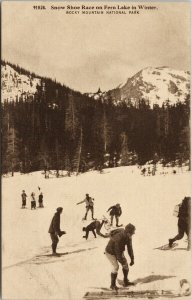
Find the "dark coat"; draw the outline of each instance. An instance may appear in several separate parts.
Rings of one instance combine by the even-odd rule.
[[[124,259],[122,256],[122,255],[125,250],[125,246],[127,246],[128,253],[132,261],[133,259],[134,261],[134,255],[132,245],[132,238],[127,236],[127,235],[124,229],[116,229],[118,230],[113,230],[115,231],[110,234],[113,236],[111,236],[109,241],[106,247],[106,252],[110,254],[115,256],[117,260],[121,263],[124,263]]]
[[[49,231],[48,232],[53,234],[54,233],[61,233],[60,226],[60,213],[58,212],[57,211],[52,219],[49,229]]]
[[[27,196],[26,193],[22,193],[21,196],[22,196],[22,200],[26,200]]]
[[[39,202],[43,202],[43,195],[40,194],[39,197]]]
[[[115,206],[111,206],[108,210],[109,211],[110,209],[110,215],[113,215],[120,216],[122,213],[121,207],[119,206],[113,205]]]
[[[101,229],[104,222],[104,221],[101,222],[97,220],[96,220],[92,222],[86,227],[86,230],[91,231],[96,229],[96,232],[99,233]]]
[[[182,203],[179,208],[178,219],[179,219],[178,222],[180,225],[185,224],[190,225],[191,221],[191,198],[189,197],[185,197],[183,201],[182,202]]]

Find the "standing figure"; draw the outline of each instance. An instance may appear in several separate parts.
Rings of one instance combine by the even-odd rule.
[[[39,196],[39,201],[38,199],[39,205],[39,207],[43,208],[44,207],[43,204],[43,193],[41,192]]]
[[[86,194],[86,198],[82,201],[77,203],[77,205],[78,205],[85,202],[86,204],[86,210],[85,217],[82,219],[84,220],[88,219],[87,218],[88,211],[91,210],[92,216],[92,220],[95,220],[93,214],[94,216],[94,199],[89,196],[89,194]]]
[[[36,205],[35,194],[33,191],[31,194],[31,210],[34,209],[36,209]]]
[[[25,192],[25,190],[23,190],[21,195],[22,199],[22,208],[25,208],[26,204],[26,200],[27,196]]]
[[[110,211],[111,221],[111,227],[113,224],[113,219],[115,215],[116,223],[116,227],[122,226],[120,225],[119,224],[119,217],[120,217],[122,213],[122,208],[121,210],[120,204],[116,204],[116,205],[110,207],[107,211],[107,212]]]
[[[124,255],[125,247],[126,246],[131,260],[130,265],[131,267],[134,263],[134,255],[132,245],[132,236],[135,232],[135,226],[131,224],[129,224],[124,228],[126,229],[117,229],[111,232],[111,236],[105,250],[105,254],[112,266],[111,277],[111,284],[110,288],[114,290],[119,289],[116,285],[116,280],[118,272],[119,266],[118,262],[122,265],[122,269],[124,277],[124,286],[134,285],[133,283],[129,282],[128,277],[129,268],[128,265],[127,261]]]
[[[172,247],[173,243],[177,240],[179,240],[183,238],[185,232],[188,238],[188,245],[187,249],[190,250],[191,248],[191,197],[185,197],[179,207],[178,218],[178,234],[173,238],[169,239],[169,246]]]
[[[89,233],[91,230],[96,239],[96,233],[99,235],[105,238],[109,236],[105,235],[104,235],[100,232],[103,225],[103,224],[108,222],[107,220],[103,219],[102,222],[101,222],[97,220],[96,220],[91,223],[86,227],[83,227],[83,231],[87,232],[86,233],[85,236],[82,237],[87,239],[86,240],[88,239]],[[96,230],[96,232],[94,231]]]
[[[141,175],[145,176],[146,170],[146,168],[143,168],[141,171]]]
[[[63,210],[63,208],[62,207],[58,207],[56,210],[56,212],[53,217],[49,228],[49,231],[52,242],[52,255],[59,255],[56,251],[57,245],[59,241],[58,235],[60,237],[64,234],[66,234],[66,232],[60,230],[60,216]]]

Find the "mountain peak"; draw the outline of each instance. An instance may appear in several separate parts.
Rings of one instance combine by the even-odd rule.
[[[178,102],[184,102],[187,96],[190,92],[190,73],[186,71],[181,71],[172,69],[166,66],[160,67],[147,67],[139,71],[135,75],[128,79],[126,83],[113,90],[107,92],[116,104],[125,103],[129,105],[137,106],[139,100],[144,100],[151,108],[155,105],[161,106],[168,101],[172,106]]]
[[[100,87],[96,93],[90,93],[85,95],[96,100],[100,99],[103,101],[107,100],[111,101],[116,105],[124,103],[128,106],[132,106],[139,107],[139,101],[143,101],[152,108],[155,104],[161,107],[165,103],[169,102],[170,105],[174,105],[179,102],[183,103],[190,93],[190,73],[187,71],[175,70],[167,66],[153,67],[149,66],[141,70],[127,80],[125,84],[121,84],[116,88],[106,92],[102,92]],[[3,63],[2,66],[1,78],[2,76],[2,101],[14,101],[17,99],[31,97],[33,98],[38,86],[42,85],[42,79],[37,76],[15,66],[7,63]]]

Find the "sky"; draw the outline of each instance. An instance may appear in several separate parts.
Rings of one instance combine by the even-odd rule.
[[[113,6],[118,4],[114,2],[54,2],[41,2],[46,6],[46,10],[34,10],[32,5],[40,5],[40,2],[8,2],[2,3],[2,59],[16,64],[39,75],[50,77],[80,92],[96,92],[99,87],[104,91],[114,88],[123,83],[130,77],[144,68],[150,66],[154,67],[165,66],[180,70],[190,70],[190,3],[143,3],[141,4],[157,6],[155,10],[143,10],[138,14],[84,15],[80,14],[67,15],[65,10],[52,10],[51,5],[58,6],[75,5],[81,6],[82,4],[94,6],[107,4]],[[136,6],[140,3],[124,2],[119,4]]]

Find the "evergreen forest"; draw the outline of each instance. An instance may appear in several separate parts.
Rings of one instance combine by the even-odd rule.
[[[18,98],[14,101],[5,101],[1,102],[2,128],[2,173],[19,171],[25,173],[40,170],[56,170],[57,174],[62,170],[78,173],[85,172],[91,169],[98,170],[108,167],[124,166],[137,164],[142,165],[149,161],[156,163],[160,161],[165,164],[169,163],[181,165],[189,160],[190,154],[190,100],[188,96],[183,104],[179,102],[174,106],[168,102],[160,108],[157,104],[151,109],[143,99],[137,99],[140,105],[136,107],[122,103],[116,106],[110,98],[106,99],[102,96],[96,100],[73,90],[49,78],[41,78],[41,85],[37,86],[36,94]],[[22,69],[18,66],[12,65],[17,72],[32,76],[37,76]]]

